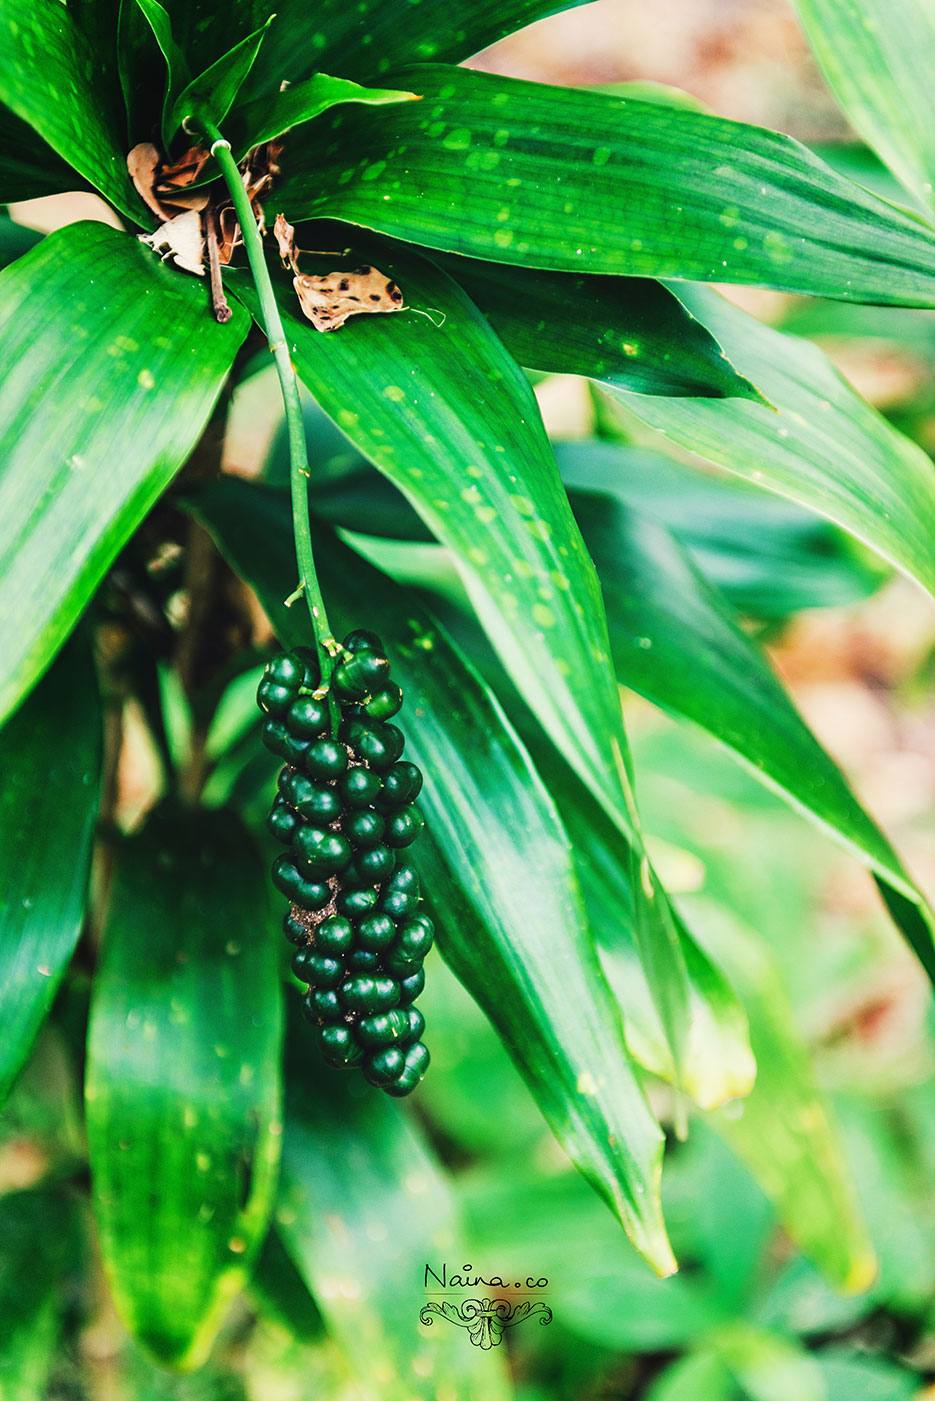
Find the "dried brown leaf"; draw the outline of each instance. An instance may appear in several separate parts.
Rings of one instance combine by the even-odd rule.
[[[403,296],[396,284],[375,268],[364,266],[350,272],[335,272],[321,277],[298,275],[294,278],[294,285],[303,313],[320,332],[336,330],[351,316],[358,314],[395,312],[404,309]]]

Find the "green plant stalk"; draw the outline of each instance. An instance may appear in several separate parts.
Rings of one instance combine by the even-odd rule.
[[[341,651],[330,629],[314,562],[308,504],[308,485],[309,471],[303,417],[297,382],[254,214],[229,144],[213,123],[193,113],[191,120],[200,127],[211,144],[211,153],[220,167],[240,225],[249,264],[260,303],[263,325],[279,376],[288,435],[293,522],[300,586],[309,609],[321,673],[321,693],[327,692],[332,723],[336,734],[338,718],[337,705],[329,687],[334,658]]]

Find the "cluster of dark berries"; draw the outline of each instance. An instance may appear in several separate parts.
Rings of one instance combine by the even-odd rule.
[[[343,654],[329,681],[340,712],[339,732],[334,736],[327,698],[321,691],[319,662],[313,650],[301,647],[270,660],[258,687],[257,702],[267,716],[262,735],[267,747],[285,760],[267,826],[288,849],[273,864],[272,881],[292,902],[282,928],[298,949],[291,962],[296,975],[309,986],[303,1003],[325,1061],[336,1066],[360,1066],[368,1081],[399,1097],[409,1094],[424,1076],[430,1056],[421,1039],[425,1019],[413,1004],[425,985],[422,963],[433,942],[433,922],[419,911],[420,889],[417,874],[401,855],[421,831],[422,819],[413,802],[423,783],[418,767],[401,759],[404,736],[390,721],[403,702],[378,637],[356,630],[343,642]]]

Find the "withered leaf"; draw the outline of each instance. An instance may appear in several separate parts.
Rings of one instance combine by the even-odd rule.
[[[162,222],[168,216],[157,200],[153,192],[156,171],[160,160],[160,153],[154,143],[144,142],[133,147],[127,157],[127,168],[135,188],[149,208]]]
[[[203,255],[204,241],[200,215],[196,210],[182,212],[166,222],[151,234],[139,234],[139,239],[161,255],[164,261],[170,257],[176,266],[200,276],[204,276]]]
[[[290,266],[295,274],[299,273],[295,254],[294,233],[294,227],[286,221],[281,213],[276,216],[273,232],[277,242],[280,256],[284,266]]]
[[[294,286],[304,314],[320,332],[332,331],[342,326],[350,316],[366,313],[389,313],[404,309],[403,296],[396,284],[375,268],[364,266],[350,272],[336,272],[320,277],[297,274],[294,278]]]

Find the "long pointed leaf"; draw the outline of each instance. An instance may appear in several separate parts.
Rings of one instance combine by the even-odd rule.
[[[935,13],[927,0],[795,0],[804,30],[830,88],[854,127],[924,206],[933,206],[935,179],[935,139],[932,132],[930,74],[935,63]]]
[[[263,94],[275,93],[283,76],[295,82],[319,70],[367,83],[401,63],[439,60],[456,63],[536,20],[560,10],[574,9],[588,0],[459,0],[455,6],[448,0],[383,0],[359,0],[351,7],[343,0],[319,0],[311,25],[304,0],[282,0],[277,5],[278,21],[258,65],[256,77],[264,76]]]
[[[527,368],[594,377],[613,374],[620,386],[639,393],[760,399],[757,388],[736,371],[713,336],[663,284],[644,278],[582,277],[461,258],[440,258],[440,262],[485,315],[516,360]]]
[[[634,816],[623,788],[626,745],[617,690],[609,664],[606,627],[598,583],[575,525],[535,401],[525,377],[476,310],[447,276],[418,258],[395,258],[380,270],[392,276],[415,307],[438,307],[447,318],[440,329],[430,319],[405,312],[393,317],[359,317],[335,334],[323,335],[301,318],[292,290],[280,289],[280,303],[297,372],[323,409],[362,452],[401,489],[436,535],[450,548],[481,619],[508,672],[573,765],[600,796],[624,832],[632,832]],[[232,281],[248,306],[256,307],[252,285],[243,276]]]
[[[756,775],[867,865],[886,894],[893,913],[930,977],[935,982],[935,916],[881,831],[866,815],[835,764],[805,725],[762,655],[725,604],[665,528],[626,509],[626,453],[620,453],[621,488],[612,496],[604,492],[576,493],[575,511],[600,577],[607,608],[613,656],[619,680],[669,711],[695,722],[733,750]]]
[[[259,853],[240,823],[227,812],[189,811],[168,805],[151,816],[142,831],[127,842],[119,862],[91,1009],[86,1090],[93,1201],[105,1264],[117,1306],[130,1333],[162,1364],[194,1368],[204,1361],[230,1298],[241,1288],[269,1223],[281,1142],[279,1057],[281,1004],[276,944]]]
[[[317,144],[285,156],[279,198],[290,219],[332,217],[430,247],[512,264],[571,271],[756,284],[849,300],[935,306],[935,230],[837,175],[805,147],[786,136],[696,112],[585,91],[548,87],[440,65],[396,70],[385,81],[423,94],[423,102],[376,115],[361,108],[339,108],[321,120]]]
[[[705,288],[680,288],[679,296],[719,340],[734,363],[751,376],[776,410],[736,401],[654,399],[629,394],[607,381],[630,412],[677,444],[831,519],[935,594],[935,468],[924,451],[895,430],[851,389],[816,347],[768,328]]]
[[[426,773],[422,802],[429,824],[418,859],[444,927],[441,936],[446,957],[493,1021],[568,1155],[619,1215],[635,1243],[661,1274],[674,1268],[658,1209],[661,1139],[628,1063],[617,1018],[591,948],[585,936],[565,838],[552,805],[509,727],[474,675],[411,599],[393,600],[389,583],[353,556],[319,544],[318,554],[332,558],[328,610],[349,624],[384,620],[394,639],[393,662],[408,696],[406,726],[411,751]],[[280,637],[289,643],[305,635],[301,613],[282,605],[292,579],[291,517],[287,495],[231,479],[197,493],[192,506],[238,572],[255,587]]]
[[[0,100],[32,127],[59,154],[122,212],[137,221],[147,220],[146,209],[132,185],[127,172],[117,90],[101,91],[95,81],[96,57],[90,43],[65,6],[52,0],[2,0],[0,7]]]
[[[196,124],[200,120],[209,120],[216,125],[222,123],[234,102],[256,59],[262,43],[275,16],[271,15],[264,24],[237,44],[184,87],[166,111],[163,124],[163,137],[165,148],[169,150],[169,143],[186,118],[191,117]]]
[[[227,124],[225,133],[231,141],[237,160],[241,159],[252,146],[288,132],[293,128],[314,119],[332,107],[346,103],[360,103],[380,106],[419,99],[417,94],[362,86],[353,82],[318,72],[306,80],[292,85],[270,97],[258,99],[236,109]]]
[[[188,456],[204,426],[249,324],[239,307],[226,327],[214,322],[201,282],[166,268],[134,238],[100,224],[82,223],[59,230],[0,275],[0,451],[0,512],[5,536],[0,566],[0,717],[6,716],[48,665],[120,549]]]
[[[85,639],[75,639],[14,717],[0,730],[0,773],[4,774],[0,803],[0,949],[0,1101],[1,1105],[27,1056],[74,949],[82,927],[100,780],[101,722],[95,675]]]

